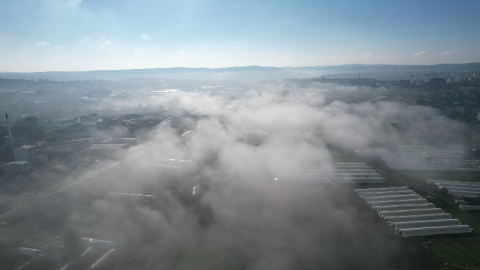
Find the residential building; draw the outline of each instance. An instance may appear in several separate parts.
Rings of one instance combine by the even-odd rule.
[[[24,146],[17,147],[13,149],[14,157],[16,161],[29,161],[33,158],[34,154],[34,150],[33,146],[26,145],[22,145]]]
[[[25,172],[30,170],[30,163],[27,161],[13,161],[15,162],[11,162],[4,165],[4,169],[9,177],[13,178],[14,177],[20,172]]]

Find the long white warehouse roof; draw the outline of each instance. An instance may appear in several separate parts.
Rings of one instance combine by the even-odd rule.
[[[371,207],[374,208],[381,206],[401,205],[403,205],[420,204],[427,203],[427,200],[424,198],[420,198],[418,199],[400,200],[388,201],[384,201],[374,202],[370,203]]]
[[[443,213],[443,210],[439,208],[432,208],[430,209],[417,209],[405,210],[387,211],[383,211],[381,214],[382,217],[388,220],[392,217],[402,216],[421,215],[438,214]]]
[[[406,210],[421,209],[425,209],[436,208],[434,207],[436,206],[431,203],[426,203],[424,204],[399,205],[385,206],[379,206],[375,208],[379,214],[386,211],[391,211]]]
[[[401,229],[400,231],[403,237],[421,236],[430,235],[447,234],[468,233],[472,232],[473,229],[471,228],[467,225],[452,225],[454,226],[432,227],[417,228],[405,229]]]
[[[402,222],[398,222],[394,225],[396,230],[405,229],[415,228],[430,227],[453,226],[451,225],[461,225],[461,222],[457,219],[443,219],[441,220],[436,220],[420,221]]]
[[[394,224],[398,222],[417,221],[435,220],[444,219],[451,219],[452,217],[450,214],[446,213],[443,213],[439,214],[421,215],[405,216],[401,216],[393,217],[389,218],[389,222]]]
[[[353,191],[357,193],[359,194],[364,193],[377,192],[375,191],[381,192],[390,191],[405,190],[409,190],[408,187],[404,186],[400,187],[396,187],[384,188],[375,188],[361,189],[357,189]]]

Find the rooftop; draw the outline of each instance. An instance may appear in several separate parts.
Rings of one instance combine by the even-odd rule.
[[[123,144],[92,144],[92,147],[91,145],[90,150],[118,150],[123,148],[127,145]]]
[[[16,164],[19,165],[23,165],[28,164],[28,161],[15,161],[13,162],[8,163],[5,165],[12,165]]]

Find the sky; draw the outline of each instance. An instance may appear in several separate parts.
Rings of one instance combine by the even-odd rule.
[[[134,69],[168,67],[223,67],[257,65],[264,66],[303,66],[361,64],[427,64],[480,62],[480,1],[458,0],[445,1],[441,0],[357,1],[325,1],[245,0],[241,1],[223,0],[153,0],[149,1],[131,0],[0,0],[0,72],[72,71]]]

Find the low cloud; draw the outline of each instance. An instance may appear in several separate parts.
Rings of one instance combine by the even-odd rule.
[[[182,114],[177,123],[193,131],[187,137],[171,126],[172,122],[166,119],[145,135],[148,141],[130,149],[122,162],[112,163],[113,169],[94,175],[91,180],[61,196],[71,194],[67,211],[53,211],[41,205],[37,208],[39,216],[29,215],[26,221],[40,224],[47,218],[67,224],[71,230],[81,235],[119,243],[116,263],[120,265],[111,269],[172,269],[182,265],[195,269],[351,269],[357,267],[359,250],[379,250],[390,256],[397,254],[398,241],[392,244],[380,234],[368,236],[376,226],[371,215],[366,215],[350,194],[352,187],[345,188],[334,184],[312,185],[297,183],[278,183],[273,180],[273,171],[293,172],[303,171],[305,167],[321,168],[331,163],[340,151],[353,154],[353,150],[379,146],[379,142],[406,143],[420,135],[433,142],[439,139],[439,134],[456,136],[454,132],[459,130],[450,120],[436,117],[436,111],[432,108],[406,105],[395,102],[363,102],[355,104],[338,101],[328,102],[326,95],[350,94],[360,90],[369,93],[386,89],[313,83],[307,87],[278,84],[259,84],[246,91],[220,91],[216,90],[178,91],[166,96],[124,100],[123,106],[137,106],[141,102],[168,110],[179,110]],[[136,203],[127,201],[116,201],[107,197],[108,192],[141,193],[158,196],[155,202]],[[376,254],[375,259],[379,269],[388,269],[392,261]],[[114,100],[104,100],[103,106],[112,106]],[[184,166],[178,160],[191,160]],[[86,168],[84,172],[88,175],[93,172]],[[412,258],[400,256],[402,261]],[[103,105],[95,104],[97,110]]]
[[[419,51],[421,52],[415,53],[413,57],[417,58],[415,57],[421,57],[426,55],[427,53],[427,51]]]
[[[179,50],[178,52],[178,56],[184,56],[188,53],[184,50]]]
[[[441,56],[447,56],[452,55],[456,53],[455,51],[446,51],[442,53],[441,52]]]
[[[134,49],[134,54],[137,56],[145,56],[145,53],[149,51],[151,49],[148,47],[144,48],[138,48]]]
[[[150,41],[150,39],[147,34],[141,34],[140,36],[143,41],[146,42]]]
[[[108,40],[104,41],[100,46],[100,49],[104,49],[108,48],[111,44],[112,43]]]
[[[363,54],[363,58],[370,59],[374,58],[375,55],[372,53],[368,53],[364,55]]]

